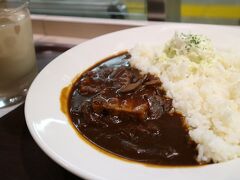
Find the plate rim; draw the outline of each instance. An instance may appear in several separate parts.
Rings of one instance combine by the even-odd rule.
[[[28,116],[29,105],[31,89],[32,85],[29,89],[29,93],[27,94],[24,108],[24,112],[27,126],[30,132],[30,133],[34,140],[37,144],[43,151],[49,157],[55,162],[61,166],[65,169],[78,176],[88,179],[103,179],[100,177],[90,172],[77,169],[74,168],[74,166],[70,167],[68,163],[64,160],[58,158],[50,148],[47,148],[47,145],[44,144],[38,136],[37,134],[38,134],[33,127],[30,119]],[[160,27],[162,26],[170,28],[171,27],[193,26],[200,27],[220,27],[226,29],[240,29],[240,27],[236,26],[213,25],[202,24],[182,23],[173,23],[163,22],[165,23],[150,25],[145,26],[130,28],[126,29],[106,34],[97,37],[92,39],[88,40],[87,41],[77,45],[67,51],[63,53],[59,56],[55,58],[40,72],[34,80],[32,84],[35,85],[35,84],[41,76],[41,74],[45,72],[48,68],[49,66],[53,66],[58,60],[60,56],[60,58],[65,55],[69,54],[74,49],[82,47],[80,46],[85,46],[86,43],[94,42],[97,39],[106,37],[106,36],[118,34],[120,32],[132,30],[141,28],[152,27],[157,26],[155,27]],[[98,61],[100,60],[96,60],[96,62]]]

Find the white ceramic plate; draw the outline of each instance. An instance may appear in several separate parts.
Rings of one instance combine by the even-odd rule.
[[[198,33],[207,35],[213,42],[216,47],[221,48],[235,49],[240,48],[240,28],[236,27],[213,26],[203,25],[181,24],[164,24],[158,25],[131,29],[105,35],[81,44],[75,47],[58,57],[52,62],[37,76],[32,85],[27,96],[25,107],[25,112],[27,124],[33,137],[38,144],[45,152],[48,155],[60,165],[77,175],[89,179],[96,179],[121,180],[125,179],[140,180],[167,179],[171,180],[176,179],[181,180],[185,180],[189,179],[194,180],[213,179],[222,180],[237,180],[240,176],[240,159],[233,160],[225,163],[216,164],[192,168],[157,168],[149,167],[136,163],[131,163],[114,158],[104,154],[91,147],[78,137],[64,114],[60,111],[60,93],[63,87],[67,86],[75,76],[96,62],[117,52],[128,49],[140,42],[153,43],[165,43],[168,39],[172,37],[175,31]]]

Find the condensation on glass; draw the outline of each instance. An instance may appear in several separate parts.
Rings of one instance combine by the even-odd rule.
[[[19,1],[0,1],[0,108],[10,105],[18,103],[24,100],[28,89],[37,72],[36,63],[35,51],[33,42],[32,29],[31,23],[30,16],[27,6],[27,2]]]

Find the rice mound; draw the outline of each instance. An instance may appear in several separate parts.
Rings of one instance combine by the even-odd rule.
[[[143,44],[137,45],[130,51],[131,57],[130,64],[139,69],[144,73],[150,73],[159,77],[163,84],[168,96],[173,99],[173,105],[176,110],[185,116],[189,131],[190,138],[197,143],[198,156],[197,159],[199,163],[211,162],[221,162],[236,158],[240,156],[240,56],[229,52],[219,52],[213,48],[210,40],[204,36],[200,35],[186,34],[175,33],[174,37],[167,43],[163,49],[161,46],[151,46]]]

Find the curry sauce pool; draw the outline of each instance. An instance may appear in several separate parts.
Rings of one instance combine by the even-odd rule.
[[[128,59],[131,56],[127,53],[123,53],[116,56],[112,57],[97,64],[86,71],[75,81],[68,99],[68,110],[73,124],[82,136],[97,146],[109,152],[124,158],[148,164],[167,165],[196,165],[200,164],[196,160],[197,153],[196,148],[196,144],[190,140],[187,129],[184,123],[184,117],[180,114],[174,111],[172,104],[172,100],[167,97],[165,92],[161,87],[161,83],[159,79],[152,75],[148,74],[143,74],[137,69],[130,66]]]

